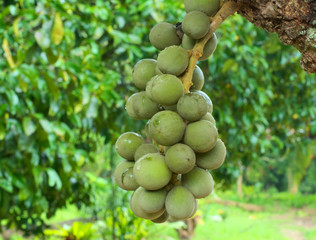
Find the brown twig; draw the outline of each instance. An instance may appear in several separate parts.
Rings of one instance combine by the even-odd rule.
[[[195,67],[198,60],[203,54],[203,50],[205,45],[212,36],[216,29],[222,24],[225,19],[231,15],[233,15],[239,9],[240,5],[234,1],[228,1],[223,3],[222,7],[220,9],[214,17],[210,18],[211,21],[210,30],[207,35],[203,38],[197,41],[193,49],[189,51],[190,55],[190,58],[188,67],[185,73],[182,77],[181,79],[184,86],[185,93],[188,93],[190,88],[192,84],[192,78]]]

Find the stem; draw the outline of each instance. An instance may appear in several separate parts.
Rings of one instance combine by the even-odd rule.
[[[197,41],[193,49],[189,51],[190,55],[190,58],[188,67],[185,73],[182,77],[181,79],[184,86],[185,94],[189,92],[189,90],[192,85],[192,78],[195,67],[198,60],[203,54],[203,50],[205,45],[212,36],[216,29],[223,23],[226,18],[238,11],[240,4],[237,3],[233,1],[228,1],[223,3],[222,7],[220,9],[214,17],[210,18],[211,22],[210,26],[210,30],[207,35],[203,38]]]

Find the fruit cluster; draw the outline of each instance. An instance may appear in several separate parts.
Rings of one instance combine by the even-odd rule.
[[[132,75],[134,84],[141,90],[128,98],[126,105],[126,110],[133,119],[148,120],[145,130],[147,142],[141,135],[131,132],[124,133],[117,139],[116,146],[117,153],[126,160],[119,163],[114,172],[114,178],[117,184],[124,190],[135,191],[131,197],[130,206],[136,216],[158,223],[168,220],[180,220],[187,219],[193,216],[197,210],[197,199],[207,197],[213,191],[213,178],[208,170],[218,168],[223,164],[226,154],[225,144],[219,139],[215,121],[212,115],[213,107],[211,100],[208,95],[201,91],[204,84],[204,75],[199,67],[195,66],[192,78],[192,85],[187,93],[181,80],[188,68],[190,57],[190,51],[194,46],[196,41],[204,37],[210,30],[210,18],[219,10],[219,0],[185,0],[185,7],[187,12],[181,24],[176,26],[165,22],[157,24],[150,32],[150,41],[154,47],[161,51],[156,59],[143,59],[135,65]],[[203,54],[199,60],[205,60],[214,52],[217,42],[215,33],[204,47]]]

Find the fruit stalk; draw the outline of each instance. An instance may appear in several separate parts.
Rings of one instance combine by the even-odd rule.
[[[198,60],[203,54],[203,50],[205,45],[212,36],[216,29],[223,23],[225,19],[234,14],[239,9],[240,5],[234,1],[228,1],[223,3],[222,7],[220,9],[214,17],[210,18],[211,20],[210,30],[206,36],[201,39],[197,41],[193,49],[189,51],[191,56],[190,57],[189,64],[187,69],[185,73],[182,77],[181,79],[184,87],[184,90],[185,94],[189,92],[189,90],[192,85],[192,78],[195,67]]]

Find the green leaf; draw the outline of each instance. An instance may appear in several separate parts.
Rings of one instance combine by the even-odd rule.
[[[55,45],[59,45],[61,42],[63,38],[64,31],[63,30],[63,23],[62,21],[59,13],[56,13],[55,16],[53,28],[51,33],[51,37],[52,41]]]
[[[54,187],[55,186],[57,190],[60,190],[62,186],[62,183],[60,178],[58,174],[54,169],[50,168],[46,169],[46,171],[48,175],[48,183],[50,187]]]
[[[9,180],[5,179],[1,178],[3,179],[0,179],[0,188],[1,188],[10,193],[13,193],[13,188],[12,184]]]
[[[48,120],[44,119],[40,119],[39,121],[42,127],[45,131],[45,132],[50,133],[53,131],[53,127],[52,125]]]
[[[42,30],[40,30],[35,32],[35,39],[38,44],[42,49],[46,49],[49,48],[50,44],[50,40],[49,35]]]
[[[0,124],[0,140],[3,140],[5,138],[6,132],[5,126],[2,124]]]
[[[22,123],[23,129],[26,135],[29,136],[33,134],[36,130],[37,127],[36,126],[30,117],[24,117]]]

